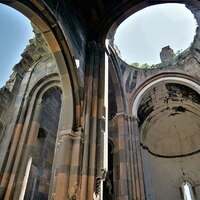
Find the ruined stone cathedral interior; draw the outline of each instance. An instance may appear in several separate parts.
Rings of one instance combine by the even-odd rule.
[[[200,0],[47,0],[0,0],[0,2],[13,8],[25,15],[32,22],[35,35],[21,55],[21,60],[13,67],[13,71],[5,86],[0,89],[0,199],[11,200],[115,200],[200,200],[200,33],[199,29],[200,19]],[[172,49],[168,46],[163,48],[161,52],[162,67],[141,69],[128,65],[118,55],[113,44],[113,40],[117,27],[129,16],[147,7],[163,3],[178,3],[183,4],[190,10],[197,22],[196,34],[190,47],[175,59],[171,56]]]

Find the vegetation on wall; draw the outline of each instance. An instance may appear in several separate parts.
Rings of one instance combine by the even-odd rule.
[[[130,64],[128,65],[134,66],[134,67],[143,69],[147,68],[151,68],[151,65],[147,64],[148,63],[142,64],[140,64],[136,62]]]
[[[192,46],[193,43],[191,43],[191,44],[187,49],[183,51],[182,49],[179,50],[174,54],[173,61],[174,59],[173,63],[162,63],[162,62],[158,64],[149,65],[148,63],[141,64],[137,62],[130,63],[130,65],[128,62],[128,65],[141,69],[146,69],[161,68],[171,64],[174,64],[180,61],[190,53]],[[113,44],[113,45],[115,52],[120,59],[122,59],[122,56],[120,51],[117,45],[115,44]]]

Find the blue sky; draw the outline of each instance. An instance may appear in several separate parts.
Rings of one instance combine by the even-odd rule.
[[[123,60],[130,64],[134,62],[137,62],[141,64],[147,63],[150,64],[155,64],[160,63],[160,59],[159,54],[162,48],[163,47],[169,45],[173,49],[175,53],[179,50],[183,49],[184,50],[190,45],[193,40],[196,30],[196,21],[192,13],[182,4],[159,4],[161,5],[152,6],[141,10],[136,13],[125,20],[118,28],[115,35],[115,44],[117,45],[121,52]]]
[[[23,15],[14,9],[2,4],[0,4],[0,88],[4,85],[10,74],[11,74],[13,66],[20,61],[21,57],[21,54],[25,48],[29,41],[33,36],[32,28],[29,20]]]

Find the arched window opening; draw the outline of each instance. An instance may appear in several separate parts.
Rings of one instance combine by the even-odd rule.
[[[185,200],[194,200],[194,196],[193,191],[191,184],[187,181],[184,181],[182,184],[182,191],[184,199]]]

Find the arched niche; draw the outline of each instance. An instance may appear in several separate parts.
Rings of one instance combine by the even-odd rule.
[[[50,182],[53,168],[55,147],[57,138],[59,136],[60,130],[63,130],[63,126],[61,118],[65,110],[60,111],[63,104],[62,97],[62,91],[60,82],[58,74],[52,74],[42,78],[31,88],[29,93],[27,93],[24,101],[21,115],[20,119],[23,124],[22,129],[20,133],[20,145],[16,150],[15,145],[11,147],[10,151],[16,151],[17,149],[18,156],[17,158],[12,156],[12,154],[8,154],[8,159],[12,159],[14,164],[14,168],[11,173],[16,173],[16,176],[14,177],[16,184],[14,188],[12,180],[8,179],[7,180],[5,191],[1,193],[2,198],[11,198],[21,199],[25,198],[30,199],[32,195],[43,195],[41,198],[47,198],[49,194],[48,193],[50,189]],[[39,193],[38,187],[37,188],[38,191],[31,191],[38,183],[38,179],[41,185],[46,185],[42,190],[43,190],[42,194]],[[36,156],[40,153],[35,154],[35,150],[39,144],[42,152],[40,156]],[[45,140],[41,131],[38,138],[38,131],[42,129],[39,128],[43,128],[45,132]],[[6,169],[10,167],[7,162]],[[33,177],[39,177],[36,181]],[[42,172],[43,176],[39,173]],[[27,178],[31,177],[30,180]],[[41,139],[40,136],[44,138]],[[53,108],[57,107],[57,109]],[[74,119],[70,119],[71,121]],[[27,187],[27,183],[29,187]]]
[[[156,200],[161,199],[182,199],[182,194],[180,191],[181,186],[180,182],[187,180],[192,180],[198,200],[200,193],[198,185],[199,164],[199,153],[200,143],[198,143],[200,136],[199,131],[200,123],[200,87],[198,83],[184,77],[165,77],[159,78],[150,82],[140,89],[134,99],[132,109],[132,114],[138,117],[140,134],[140,143],[142,155],[143,170],[145,187],[145,191],[147,199],[152,199]]]
[[[29,156],[31,156],[32,161],[31,163],[30,170],[27,176],[28,178],[27,182],[25,186],[25,190],[24,199],[48,199],[48,197],[50,186],[54,156],[56,142],[58,129],[60,113],[61,105],[61,91],[59,87],[55,87],[48,88],[42,96],[42,109],[40,109],[40,113],[35,113],[34,116],[39,115],[37,118],[33,117],[33,123],[37,123],[38,131],[36,132],[32,131],[29,133],[34,135],[28,137],[36,138],[32,141],[33,149]],[[35,111],[38,112],[38,109],[36,105]],[[29,140],[28,144],[30,142],[30,138]],[[30,163],[28,161],[27,165]]]

